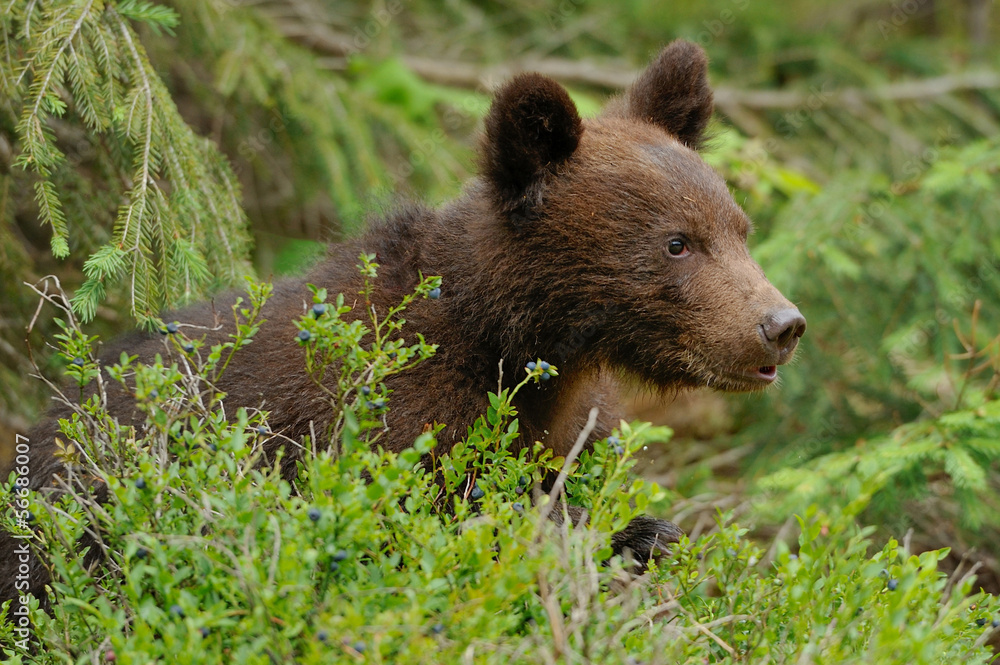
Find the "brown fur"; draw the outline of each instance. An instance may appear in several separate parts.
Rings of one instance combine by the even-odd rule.
[[[352,298],[362,287],[355,260],[362,251],[376,253],[381,269],[373,304],[383,312],[415,287],[419,272],[444,278],[440,300],[417,300],[406,313],[408,335],[417,330],[441,347],[434,358],[387,382],[392,393],[384,446],[396,451],[410,445],[428,422],[446,423],[439,446],[446,450],[488,406],[487,393],[496,388],[502,358],[506,386],[520,380],[525,362],[539,357],[559,364],[560,377],[522,391],[516,401],[524,441],[540,440],[564,455],[584,425],[589,408],[598,406],[602,415],[594,438],[606,436],[618,418],[613,376],[625,373],[663,391],[698,385],[739,392],[766,387],[757,369],[787,362],[806,324],[751,258],[745,243],[751,225],[722,180],[692,149],[700,145],[712,108],[704,51],[687,42],[675,42],[642,74],[633,88],[598,118],[582,121],[565,91],[553,81],[534,74],[518,76],[499,90],[485,123],[480,178],[472,181],[460,198],[437,211],[414,206],[394,213],[360,239],[334,248],[330,257],[303,279],[279,281],[264,313],[268,320],[249,348],[238,354],[220,387],[228,393],[227,408],[258,407],[269,411],[271,428],[295,439],[308,434],[311,419],[321,429],[331,414],[305,373],[292,319],[305,310],[308,281]],[[677,538],[679,531],[667,522],[644,518],[616,537],[614,546],[648,553]],[[58,468],[51,451],[57,413],[32,433],[34,486],[45,486]],[[113,360],[124,348],[146,360],[165,349],[162,339],[132,335],[112,345],[103,356]],[[110,395],[112,411],[127,420],[133,416],[132,396],[118,390]],[[211,322],[212,307],[206,304],[174,315],[180,321]],[[681,238],[690,254],[676,258],[667,251],[669,241]],[[9,574],[0,575],[0,598],[10,597]],[[233,295],[217,298],[219,311],[226,311]],[[294,474],[294,454],[288,454],[285,474]],[[0,541],[0,555],[10,546]]]

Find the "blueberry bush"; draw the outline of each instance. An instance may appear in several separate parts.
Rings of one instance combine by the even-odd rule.
[[[393,404],[383,379],[430,357],[435,349],[418,336],[409,347],[400,341],[406,305],[417,297],[436,298],[441,279],[430,277],[396,307],[364,321],[348,319],[343,297],[313,289],[313,305],[296,321],[300,333],[288,343],[301,346],[307,371],[327,389],[334,425],[304,446],[297,476],[290,482],[262,461],[262,443],[274,436],[265,411],[224,412],[225,396],[206,388],[265,323],[259,315],[271,287],[250,283],[247,301],[235,304],[236,331],[227,343],[211,346],[169,323],[163,327],[163,353],[150,365],[125,356],[109,371],[113,381],[128,379],[147,421],[142,428],[120,426],[108,415],[99,390],[61,424],[69,480],[66,493],[33,495],[31,524],[22,529],[10,510],[1,523],[8,532],[31,535],[32,547],[49,562],[51,612],[29,596],[30,638],[18,633],[9,602],[0,615],[0,650],[8,663],[540,663],[897,663],[990,662],[987,642],[999,623],[996,600],[976,588],[973,571],[946,575],[937,568],[945,550],[914,554],[896,540],[874,543],[871,529],[856,526],[867,496],[824,511],[812,506],[797,519],[797,536],[762,545],[723,512],[710,532],[682,542],[640,576],[632,562],[611,556],[610,535],[643,511],[669,514],[672,494],[630,475],[638,449],[670,436],[667,429],[623,422],[616,433],[575,458],[554,458],[539,445],[521,446],[513,395],[540,380],[559,380],[557,368],[540,358],[524,367],[517,387],[490,395],[490,407],[449,454],[434,458],[435,431],[426,432],[399,455],[379,449],[380,415]],[[81,331],[68,307],[57,342],[69,377],[82,385],[101,380],[92,350],[95,339]],[[587,526],[547,519],[544,513],[563,510],[564,500],[588,509]],[[541,491],[543,475],[565,473],[567,497]],[[88,568],[77,544],[86,531],[101,554]],[[364,255],[359,266],[370,289],[379,267]],[[87,487],[106,486],[107,500],[97,501]],[[0,490],[0,503],[10,505],[13,483]]]

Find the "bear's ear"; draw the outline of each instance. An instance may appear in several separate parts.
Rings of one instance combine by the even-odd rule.
[[[624,98],[624,115],[655,124],[663,128],[687,146],[696,150],[702,145],[705,130],[713,111],[713,96],[707,80],[707,55],[700,46],[684,40],[675,40],[661,51],[658,57],[639,77],[631,87]]]
[[[544,178],[574,153],[583,130],[582,122],[575,106],[565,89],[553,80],[538,74],[529,73],[516,76],[498,90],[485,121],[485,131],[480,154],[480,168],[502,213],[530,219],[541,200]]]

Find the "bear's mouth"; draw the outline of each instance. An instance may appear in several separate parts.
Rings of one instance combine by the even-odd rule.
[[[742,371],[734,371],[725,375],[728,380],[729,385],[722,389],[737,392],[762,390],[774,382],[777,377],[777,366],[773,365],[748,368]]]
[[[762,366],[757,368],[756,371],[757,378],[770,382],[774,381],[777,376],[777,368],[774,364],[770,366]]]

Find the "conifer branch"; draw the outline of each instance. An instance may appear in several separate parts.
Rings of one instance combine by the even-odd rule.
[[[88,0],[87,4],[82,9],[80,15],[67,36],[63,38],[56,54],[52,57],[51,64],[46,70],[39,85],[37,96],[30,115],[34,118],[38,116],[40,104],[46,93],[55,73],[62,54],[79,32],[95,0]],[[24,66],[17,81],[19,85],[27,73],[33,69],[34,58],[31,58]],[[41,48],[35,55],[43,53]],[[29,17],[30,15],[30,4],[29,6]]]
[[[145,66],[132,38],[130,28],[121,18],[117,18],[121,34],[132,56],[135,66],[134,72],[138,77],[145,102],[146,114],[139,173],[136,178],[132,198],[119,242],[127,242],[129,235],[129,227],[132,222],[133,211],[138,207],[136,219],[135,242],[130,251],[135,254],[132,261],[136,262],[141,251],[140,245],[143,233],[142,224],[142,216],[145,211],[147,202],[150,165],[150,152],[152,143],[153,109],[152,93]],[[138,314],[135,279],[138,271],[133,267],[130,291],[133,315]]]

